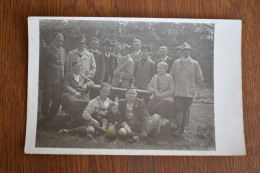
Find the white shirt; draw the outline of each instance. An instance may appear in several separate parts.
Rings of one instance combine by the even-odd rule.
[[[79,83],[79,81],[80,75],[73,74],[75,80]]]
[[[166,58],[161,58],[161,59],[164,63],[168,58],[168,56],[164,57]]]
[[[135,56],[137,56],[141,53],[141,49],[137,51],[135,51]]]
[[[110,52],[105,52],[105,55],[108,59],[110,56]]]

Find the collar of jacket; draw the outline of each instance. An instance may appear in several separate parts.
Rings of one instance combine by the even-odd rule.
[[[191,62],[191,57],[190,56],[185,60],[183,56],[181,57],[181,61],[186,62]]]
[[[81,55],[89,53],[88,52],[84,47],[84,51],[83,52],[79,52],[77,48],[76,51],[76,52]]]
[[[67,74],[69,78],[71,78],[75,80],[74,78],[74,74],[75,73],[71,72]],[[81,79],[82,78],[86,77],[87,78],[85,74],[84,73],[80,73],[79,75]]]
[[[137,51],[134,51],[134,55],[137,56],[141,53],[141,49]]]
[[[130,54],[126,54],[128,55],[124,56],[120,62],[121,63],[126,61],[130,59],[131,59],[131,58]]]
[[[50,52],[51,53],[60,55],[60,49],[56,48],[54,44],[50,44],[50,46],[48,48]]]
[[[161,61],[166,62],[167,59],[169,58],[167,54],[165,58],[162,58],[161,56]]]
[[[105,52],[105,56],[108,57],[112,56],[111,55],[111,53],[109,52]]]
[[[138,106],[138,104],[137,97],[134,102],[134,108]],[[127,101],[129,100],[125,99],[123,101],[125,107],[127,105]]]

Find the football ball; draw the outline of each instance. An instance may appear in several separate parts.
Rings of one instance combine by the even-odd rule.
[[[111,139],[115,138],[117,133],[116,134],[116,130],[114,126],[115,125],[109,125],[107,128],[107,130],[105,134],[106,137],[110,139]]]

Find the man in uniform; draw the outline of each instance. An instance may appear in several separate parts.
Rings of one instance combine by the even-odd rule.
[[[41,58],[43,65],[44,84],[42,104],[42,112],[45,120],[48,121],[52,120],[53,117],[58,113],[60,104],[61,102],[61,85],[64,74],[64,62],[66,57],[66,53],[64,48],[62,47],[64,38],[62,34],[58,33],[57,33],[52,42],[49,46],[45,47],[41,54]]]
[[[89,51],[85,49],[85,43],[86,41],[84,36],[80,35],[78,36],[76,36],[75,41],[76,39],[77,49],[74,50],[69,52],[66,62],[65,67],[65,72],[68,73],[72,72],[72,62],[74,62],[76,60],[80,61],[82,65],[82,69],[81,72],[87,76],[88,76],[91,78],[93,78],[95,74],[96,70],[96,63],[93,54],[89,52]]]
[[[174,60],[167,55],[168,53],[168,48],[165,46],[161,46],[159,49],[160,58],[155,62],[155,66],[157,69],[157,64],[162,61],[167,63],[168,64],[168,68],[166,72],[169,74],[171,68],[174,61]]]
[[[189,113],[190,111],[190,107],[192,103],[193,97],[196,97],[196,94],[203,79],[202,73],[198,62],[194,60],[190,57],[192,48],[191,47],[191,46],[186,43],[184,43],[181,50],[182,56],[180,59],[178,59],[174,62],[170,72],[173,78],[175,86],[174,97],[176,112],[177,129],[176,134],[181,134],[186,131],[185,129],[188,124]]]
[[[135,80],[135,86],[139,89],[141,89],[146,90],[148,85],[150,82],[152,78],[156,73],[155,63],[149,57],[151,50],[150,46],[145,45],[141,47],[142,55],[143,56],[141,60],[136,62],[135,65],[135,70],[134,74]],[[138,95],[139,98],[143,98],[146,103],[148,103],[149,99],[149,95],[145,95],[140,93]]]

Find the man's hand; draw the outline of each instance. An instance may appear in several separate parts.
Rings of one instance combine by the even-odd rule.
[[[78,97],[82,96],[81,95],[79,92],[75,92],[75,96]]]
[[[160,98],[161,96],[161,94],[159,92],[153,95],[157,98]]]
[[[90,81],[85,84],[89,87],[93,87],[94,86],[94,82],[92,81]]]
[[[100,125],[98,121],[93,118],[90,120],[92,122],[94,127],[100,127]]]

